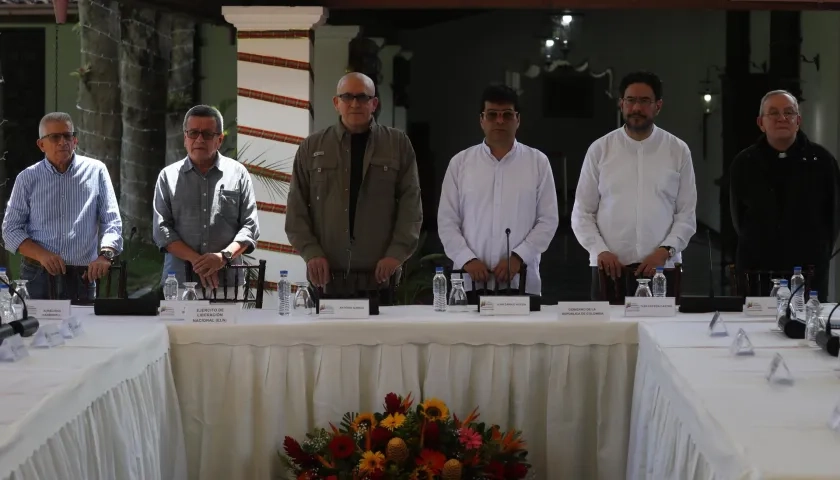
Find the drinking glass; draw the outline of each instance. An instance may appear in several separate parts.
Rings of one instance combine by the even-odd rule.
[[[304,313],[309,314],[313,313],[315,306],[309,287],[309,282],[303,281],[301,282],[296,282],[296,291],[293,305],[293,309],[297,311],[298,310]]]
[[[645,279],[639,278],[641,279],[637,279],[638,285],[635,295],[637,297],[652,297],[651,291],[649,287],[650,279]]]
[[[17,294],[12,297],[11,304],[13,311],[17,320],[23,319],[23,302],[31,299],[26,285],[28,280],[19,279],[14,281]]]
[[[468,308],[467,296],[464,287],[464,280],[462,279],[451,278],[451,283],[452,287],[448,302],[448,311],[453,312],[466,312]]]
[[[197,282],[186,282],[182,285],[184,286],[184,291],[182,295],[181,300],[186,301],[191,301],[198,300],[198,296],[196,290]]]

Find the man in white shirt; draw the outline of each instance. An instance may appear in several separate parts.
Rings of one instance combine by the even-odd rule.
[[[614,279],[621,276],[623,266],[637,265],[636,276],[652,276],[659,265],[670,269],[676,263],[682,263],[681,254],[696,231],[695,215],[697,196],[693,167],[689,148],[682,140],[655,125],[654,120],[662,108],[662,83],[654,73],[636,72],[626,76],[619,85],[622,96],[619,103],[625,125],[596,140],[588,150],[581,169],[571,221],[573,230],[579,242],[589,253],[593,273],[592,298],[600,299],[599,269]]]
[[[467,271],[465,286],[469,290],[471,281],[487,282],[487,287],[519,287],[519,273],[523,262],[526,266],[526,293],[540,295],[541,285],[539,270],[540,257],[552,240],[558,225],[558,211],[555,185],[549,160],[542,152],[517,142],[516,135],[520,120],[517,92],[506,85],[492,85],[484,91],[481,103],[480,124],[485,135],[484,141],[455,155],[450,162],[443,182],[438,214],[438,232],[447,255],[453,262],[453,268]],[[508,267],[506,229],[510,229],[510,282],[507,276]]]

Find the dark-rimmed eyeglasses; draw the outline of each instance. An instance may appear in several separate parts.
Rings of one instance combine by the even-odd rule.
[[[45,135],[39,138],[42,140],[48,139],[51,143],[58,143],[62,140],[69,142],[71,142],[76,135],[76,132],[65,132],[63,133],[54,133]]]
[[[511,121],[518,116],[518,112],[511,110],[505,110],[501,111],[493,110],[489,110],[482,113],[482,117],[487,120],[493,122],[500,118],[505,122]]]
[[[205,140],[212,140],[217,136],[221,135],[221,132],[210,131],[206,130],[200,131],[202,130],[186,130],[185,133],[189,139],[197,139],[200,135]]]
[[[787,110],[783,112],[773,111],[763,115],[775,121],[782,119],[790,121],[796,118],[799,114],[796,112],[791,110]]]
[[[633,97],[624,97],[623,100],[626,104],[633,105],[638,104],[644,107],[647,107],[655,103],[655,100],[649,97],[639,97],[641,98]]]
[[[372,99],[376,97],[371,96],[364,93],[358,94],[344,93],[337,96],[343,103],[352,104],[353,100],[357,100],[361,104],[366,104]]]

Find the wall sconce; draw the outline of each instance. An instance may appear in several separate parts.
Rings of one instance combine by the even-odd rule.
[[[548,65],[559,59],[566,60],[569,52],[572,46],[572,38],[573,28],[576,28],[580,21],[580,15],[574,15],[570,12],[566,12],[561,15],[553,15],[550,17],[552,26],[552,31],[550,35],[542,40],[542,52],[545,64]]]

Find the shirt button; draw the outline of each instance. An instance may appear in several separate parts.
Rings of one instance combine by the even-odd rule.
[[[349,211],[347,210],[349,209],[345,209],[345,212]]]
[[[204,194],[202,195],[206,197],[207,194],[206,193],[202,193]]]
[[[206,230],[207,226],[208,225],[203,225],[203,229],[204,227]]]
[[[208,244],[205,242],[204,241],[202,245],[205,246]]]
[[[206,208],[202,210],[204,211],[205,212],[206,212]]]

